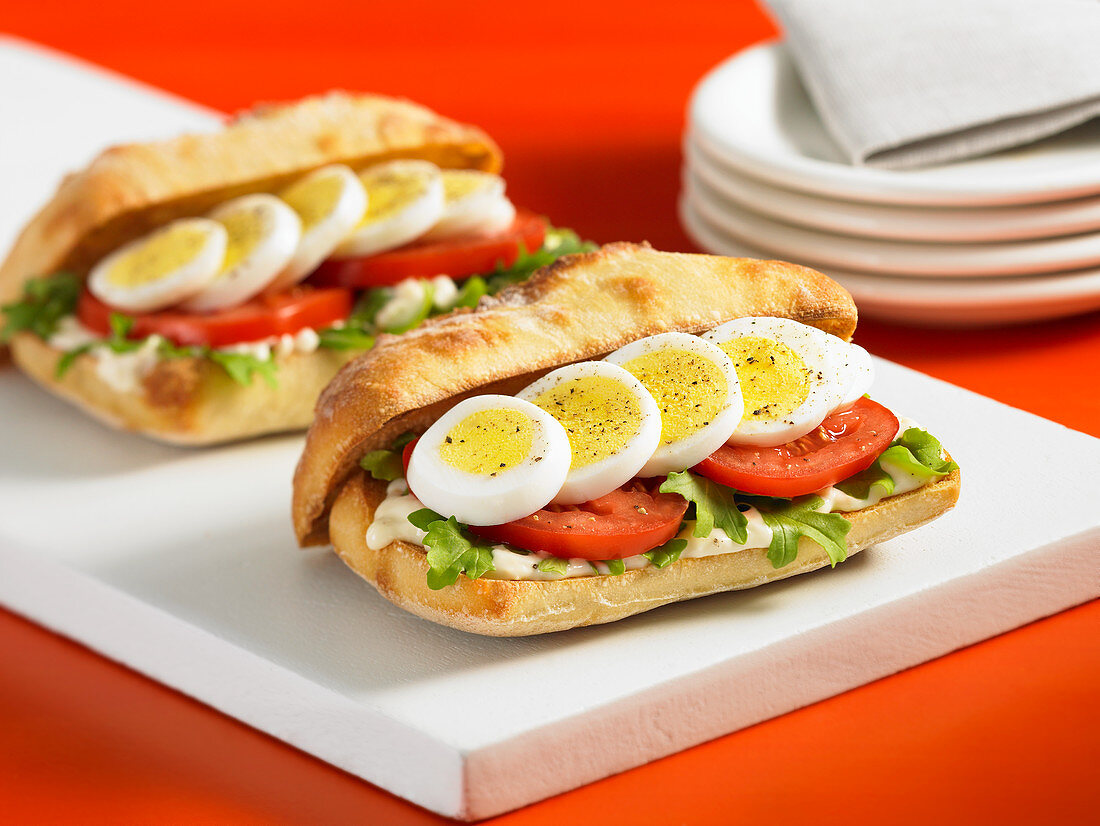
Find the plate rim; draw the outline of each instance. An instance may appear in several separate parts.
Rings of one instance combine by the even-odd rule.
[[[727,169],[723,171],[700,147],[694,145],[691,134],[684,134],[682,174],[692,173],[735,204],[779,220],[835,234],[899,241],[965,243],[1035,240],[1100,231],[1100,196],[1042,203],[964,208],[871,203],[831,197],[781,186]],[[939,215],[943,225],[928,229],[919,229],[931,215]],[[1002,233],[997,229],[1006,217],[1011,229]],[[888,220],[879,219],[884,213]]]
[[[725,202],[704,183],[700,185],[690,178],[684,186],[703,218],[731,237],[775,255],[792,255],[819,267],[835,267],[895,278],[931,278],[947,280],[1043,275],[1100,266],[1100,232],[1052,238],[983,243],[931,243],[841,235],[818,229],[791,224],[747,208]],[[951,247],[970,248],[957,250],[958,254],[990,257],[993,261],[960,263],[951,259]],[[1020,262],[1012,262],[1010,246],[1033,257]],[[1083,248],[1088,252],[1069,254],[1057,247],[1072,249]],[[922,253],[932,258],[931,264],[920,264]],[[733,224],[744,225],[740,232]],[[745,241],[745,234],[754,240]]]
[[[951,186],[906,172],[838,164],[800,155],[780,156],[787,158],[787,163],[776,162],[777,156],[757,151],[752,147],[732,143],[715,134],[700,121],[701,100],[717,82],[722,73],[736,63],[754,60],[780,60],[786,53],[786,44],[776,37],[741,50],[710,69],[691,91],[687,107],[688,129],[705,145],[709,145],[716,156],[741,173],[779,185],[823,195],[877,203],[893,203],[917,205],[981,205],[1039,203],[1100,194],[1100,156],[1098,156],[1092,183],[1081,183],[1079,169],[1058,179],[1043,175],[1024,185],[973,185],[966,187]]]

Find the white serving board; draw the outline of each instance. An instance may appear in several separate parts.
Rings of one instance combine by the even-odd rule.
[[[324,549],[297,550],[289,525],[290,476],[301,445],[300,437],[274,438],[205,451],[171,448],[107,429],[8,370],[0,378],[0,602],[135,669],[413,802],[445,815],[475,819],[518,807],[824,698],[1100,595],[1100,441],[881,360],[874,395],[919,421],[941,437],[964,469],[963,496],[957,509],[934,524],[860,555],[841,566],[750,591],[674,605],[614,624],[535,638],[504,640],[472,636],[416,619],[381,598]],[[147,92],[134,91],[134,107],[147,103]]]

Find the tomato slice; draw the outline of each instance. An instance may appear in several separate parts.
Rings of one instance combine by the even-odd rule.
[[[550,505],[534,514],[502,525],[470,527],[471,532],[492,541],[505,542],[521,549],[545,552],[558,557],[594,560],[619,559],[648,551],[665,543],[676,535],[688,506],[687,501],[677,494],[659,493],[656,488],[662,480],[636,480],[602,497],[579,505],[565,506]]]
[[[724,445],[693,469],[719,483],[747,493],[781,497],[791,497],[811,493],[847,478],[869,467],[894,439],[899,426],[898,420],[889,409],[869,399],[860,398],[850,408],[829,415],[816,430],[794,441],[774,447]]]
[[[501,232],[485,236],[470,236],[433,242],[415,242],[396,249],[366,257],[325,260],[310,277],[310,284],[361,289],[372,287],[392,285],[411,277],[432,277],[443,274],[456,278],[492,273],[498,266],[509,267],[518,259],[521,244],[529,253],[542,247],[547,228],[546,219],[527,210],[519,210],[513,224]]]
[[[316,289],[309,287],[297,287],[272,296],[261,295],[240,306],[208,314],[188,313],[172,310],[143,314],[126,314],[135,320],[128,336],[138,339],[157,334],[180,346],[204,345],[217,347],[295,333],[307,327],[318,329],[347,318],[352,311],[353,299],[350,291],[336,288]],[[109,336],[111,314],[117,311],[100,301],[85,289],[78,300],[77,315],[81,323],[93,332]]]

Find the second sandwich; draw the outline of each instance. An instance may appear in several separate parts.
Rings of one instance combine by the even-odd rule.
[[[866,351],[848,341],[857,321],[850,295],[820,273],[780,262],[659,253],[645,247],[615,243],[596,253],[566,258],[469,313],[439,319],[401,340],[391,340],[341,372],[324,394],[295,478],[294,519],[303,545],[330,539],[345,562],[397,604],[428,619],[479,633],[513,637],[611,621],[666,603],[756,585],[840,562],[850,554],[933,519],[954,504],[959,488],[958,469],[931,433],[869,397],[875,368]]]

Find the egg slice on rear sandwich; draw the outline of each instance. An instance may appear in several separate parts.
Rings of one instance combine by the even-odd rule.
[[[301,236],[297,250],[281,275],[269,285],[269,292],[279,292],[301,281],[336,249],[363,217],[368,205],[367,195],[360,180],[348,166],[333,164],[318,169],[300,179],[279,193],[280,197],[294,209],[301,221]]]
[[[442,170],[445,201],[443,214],[433,227],[423,236],[427,240],[435,240],[466,235],[488,235],[505,229],[513,223],[516,215],[515,207],[505,195],[505,182],[501,176],[475,170]]]
[[[553,501],[559,504],[578,504],[606,495],[635,477],[657,448],[661,433],[661,415],[654,398],[636,378],[623,368],[609,362],[582,362],[554,370],[517,394],[519,398],[529,401],[546,411],[565,427],[571,447],[572,461],[565,483]]]
[[[237,305],[259,293],[280,274],[295,253],[301,236],[301,223],[296,213],[280,199],[268,194],[254,194],[234,199],[213,210],[207,216],[225,226],[227,234],[226,252],[218,273],[200,292],[183,303],[181,308],[190,312],[209,312]]]
[[[366,212],[347,238],[335,250],[334,257],[361,257],[401,246],[419,237],[436,224],[444,213],[444,191],[443,176],[439,168],[430,162],[418,160],[399,160],[368,167],[359,176],[368,197]]]
[[[451,408],[421,436],[411,454],[407,474],[409,489],[425,506],[447,517],[453,516],[465,524],[479,526],[502,524],[534,513],[550,503],[565,482],[571,459],[569,440],[562,425],[542,409],[529,402],[510,396],[485,395],[469,398]]]
[[[662,418],[661,439],[651,458],[638,472],[639,476],[657,476],[694,466],[719,448],[731,435],[741,419],[743,408],[737,373],[728,356],[714,344],[689,334],[673,332],[653,336],[636,341],[607,356],[607,361],[620,365],[637,378],[655,399]]]
[[[178,219],[125,245],[96,264],[89,274],[88,289],[99,299],[109,305],[124,311],[142,313],[162,309],[198,293],[217,276],[224,260],[227,244],[227,230],[220,222],[206,218]]]

